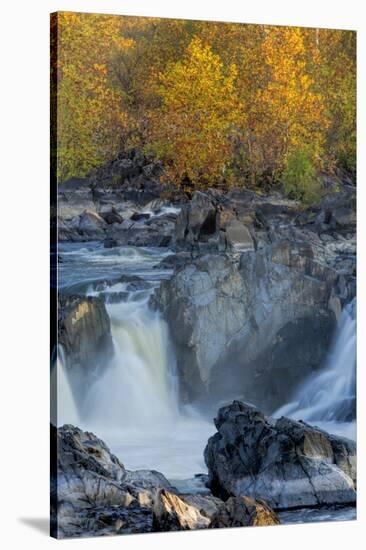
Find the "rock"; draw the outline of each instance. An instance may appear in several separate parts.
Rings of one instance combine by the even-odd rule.
[[[52,524],[52,534],[58,538],[77,536],[84,534],[97,534],[100,528],[100,512],[107,513],[114,507],[127,508],[134,500],[133,496],[120,485],[126,470],[116,457],[112,455],[104,443],[91,433],[82,431],[72,425],[66,425],[56,431],[54,427],[51,431],[51,439],[57,452],[57,467],[51,480]]]
[[[162,490],[165,490],[172,494],[176,494],[178,492],[160,472],[147,470],[138,470],[136,471],[127,471],[123,481],[125,487],[128,487],[129,492],[135,497],[141,506],[153,506],[158,498]]]
[[[279,525],[280,521],[275,513],[265,502],[258,500],[257,501],[249,497],[243,496],[238,497],[230,497],[226,502],[221,504],[212,519],[210,526],[212,528],[235,527],[260,526]]]
[[[216,209],[210,197],[200,191],[195,191],[190,202],[184,205],[177,218],[175,241],[178,246],[193,246],[200,242],[208,242],[216,233]]]
[[[134,212],[130,218],[131,220],[136,221],[147,220],[150,218],[150,214],[148,213],[146,213]]]
[[[123,220],[122,216],[118,213],[114,207],[113,206],[109,212],[100,213],[101,216],[108,225],[110,225],[114,223],[118,223],[119,224],[123,222]]]
[[[154,526],[156,531],[170,531],[187,530],[207,528],[210,524],[210,519],[200,513],[196,507],[188,504],[178,496],[165,490],[162,490],[154,506]]]
[[[60,219],[64,221],[70,220],[74,217],[81,215],[86,209],[93,210],[95,207],[90,186],[90,181],[86,178],[71,178],[58,186],[57,191],[58,195],[57,202],[57,213]]]
[[[92,240],[104,239],[105,234],[104,231],[106,223],[100,215],[93,211],[89,210],[85,210],[80,216],[78,228],[78,231],[81,236],[85,236]]]
[[[152,471],[129,472],[111,452],[104,442],[91,433],[70,425],[66,425],[57,429],[51,426],[51,444],[57,451],[57,464],[53,467],[51,479],[51,495],[52,513],[51,524],[52,534],[57,538],[149,532],[153,531],[153,507],[163,487],[174,495],[174,490],[161,473]]]
[[[156,300],[169,324],[177,355],[177,365],[184,395],[189,400],[210,396],[216,399],[239,397],[266,408],[268,412],[282,405],[291,395],[298,383],[321,366],[328,350],[335,323],[334,312],[328,308],[330,294],[338,279],[337,272],[315,261],[311,245],[283,240],[256,251],[242,253],[239,263],[229,254],[208,254],[184,263],[156,292]],[[292,360],[296,351],[296,361]]]
[[[182,252],[170,255],[164,258],[159,264],[154,267],[154,269],[170,269],[182,267],[186,263],[191,259],[190,253],[186,252]]]
[[[104,248],[111,248],[119,246],[119,243],[116,239],[109,237],[103,241],[103,244]]]
[[[198,510],[200,514],[207,518],[211,521],[223,503],[220,499],[216,497],[211,494],[184,494],[180,496],[187,504],[194,507]]]
[[[356,212],[355,208],[341,207],[332,212],[332,221],[334,221],[336,227],[342,228],[346,228],[355,227],[356,223]]]
[[[253,240],[251,236],[250,232],[246,226],[238,220],[234,219],[227,224],[226,229],[226,241],[229,246],[235,249],[243,251],[246,250],[254,250]]]
[[[235,401],[230,405],[220,408],[215,423],[218,432],[209,439],[204,454],[209,471],[209,486],[214,494],[222,498],[245,496],[265,501],[268,505],[275,509],[354,503],[356,499],[355,484],[356,446],[353,442],[330,435],[320,429],[282,417],[276,421],[266,417],[257,408]]]
[[[62,297],[60,294],[58,310],[58,342],[63,346],[67,362],[67,367],[85,382],[91,379],[91,373],[105,367],[109,357],[113,354],[113,346],[110,328],[110,321],[103,301],[95,297],[87,297],[83,298],[75,296]]]

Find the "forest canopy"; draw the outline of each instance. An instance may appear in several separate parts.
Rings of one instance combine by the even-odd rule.
[[[51,97],[57,104],[57,122],[54,127],[58,182],[74,176],[81,177],[128,148],[137,147],[163,163],[165,177],[176,184],[199,188],[234,184],[257,188],[265,182],[272,184],[284,181],[289,193],[301,198],[308,186],[297,187],[293,180],[303,173],[305,182],[316,189],[317,174],[343,172],[356,175],[356,34],[350,31],[160,19],[60,12],[52,20]]]

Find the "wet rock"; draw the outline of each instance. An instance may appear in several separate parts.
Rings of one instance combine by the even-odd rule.
[[[210,527],[214,528],[233,527],[260,526],[278,525],[281,522],[276,514],[264,501],[256,500],[252,498],[244,496],[238,497],[230,497],[226,502],[219,505],[218,509],[212,518]]]
[[[110,329],[110,321],[103,301],[95,297],[85,297],[71,296],[65,297],[59,296],[58,319],[58,341],[63,346],[67,360],[67,368],[73,371],[77,371],[85,379],[90,379],[91,373],[106,364],[107,360],[113,353],[113,346]]]
[[[156,531],[170,531],[187,530],[207,528],[210,524],[210,519],[200,513],[196,507],[191,505],[186,502],[179,496],[169,492],[170,491],[162,490],[154,506],[154,526]]]
[[[134,212],[130,218],[131,220],[136,221],[147,220],[150,218],[150,214],[148,213]]]
[[[104,248],[111,248],[119,246],[119,243],[116,239],[109,237],[103,241],[103,244]]]
[[[356,501],[355,478],[356,447],[353,442],[332,436],[317,428],[282,417],[276,421],[266,417],[258,409],[237,401],[219,410],[215,423],[218,432],[209,439],[204,455],[209,471],[209,484],[214,494],[223,498],[234,496],[248,496],[255,499],[263,500],[273,508],[277,509],[352,503]]]
[[[87,237],[92,240],[104,239],[105,233],[104,231],[106,223],[102,217],[94,211],[90,210],[86,210],[80,215],[78,227],[78,231],[81,236]]]

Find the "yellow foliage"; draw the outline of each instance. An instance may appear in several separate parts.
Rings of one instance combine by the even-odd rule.
[[[234,135],[236,124],[243,115],[235,90],[235,80],[237,76],[237,70],[234,64],[229,65],[225,71],[219,56],[215,55],[209,46],[202,43],[196,36],[190,44],[182,60],[168,66],[167,70],[159,75],[159,85],[156,91],[161,99],[161,107],[150,115],[149,147],[166,163],[168,175],[176,182],[187,180],[194,185],[209,185],[222,180],[225,174],[225,168],[231,156],[232,145],[229,139]]]
[[[355,33],[345,31],[190,21],[61,12],[54,17],[52,64],[52,98],[57,100],[57,127],[53,128],[53,144],[57,143],[57,167],[59,179],[83,175],[130,145],[137,145],[163,159],[167,177],[177,183],[194,187],[225,184],[259,185],[266,177],[272,182],[280,178],[289,161],[302,151],[315,170],[332,169],[338,165],[354,172],[356,164],[356,78]]]

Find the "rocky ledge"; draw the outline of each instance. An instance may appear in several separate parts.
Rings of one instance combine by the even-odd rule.
[[[113,346],[110,328],[110,320],[103,300],[97,297],[83,297],[75,295],[67,296],[63,296],[59,293],[58,310],[58,341],[63,347],[68,360],[68,367],[76,370],[85,371],[85,375],[90,375],[91,366],[97,367],[100,362],[105,362],[105,358],[113,355]]]
[[[220,408],[215,423],[218,432],[209,439],[204,455],[209,472],[209,485],[214,495],[224,499],[246,495],[254,499],[263,500],[274,509],[286,509],[339,504],[356,503],[356,444],[349,440],[331,435],[315,427],[283,417],[277,420],[266,417],[256,408],[235,400],[231,405]]]
[[[51,478],[51,533],[57,538],[183,530],[219,527],[227,527],[261,525],[274,525],[280,523],[274,511],[265,503],[246,496],[232,497],[225,502],[209,493],[205,494],[180,494],[160,472],[146,470],[134,471],[127,471],[122,463],[110,451],[104,442],[91,433],[83,431],[71,425],[66,425],[58,429],[51,427],[51,443],[57,450],[57,464]]]

